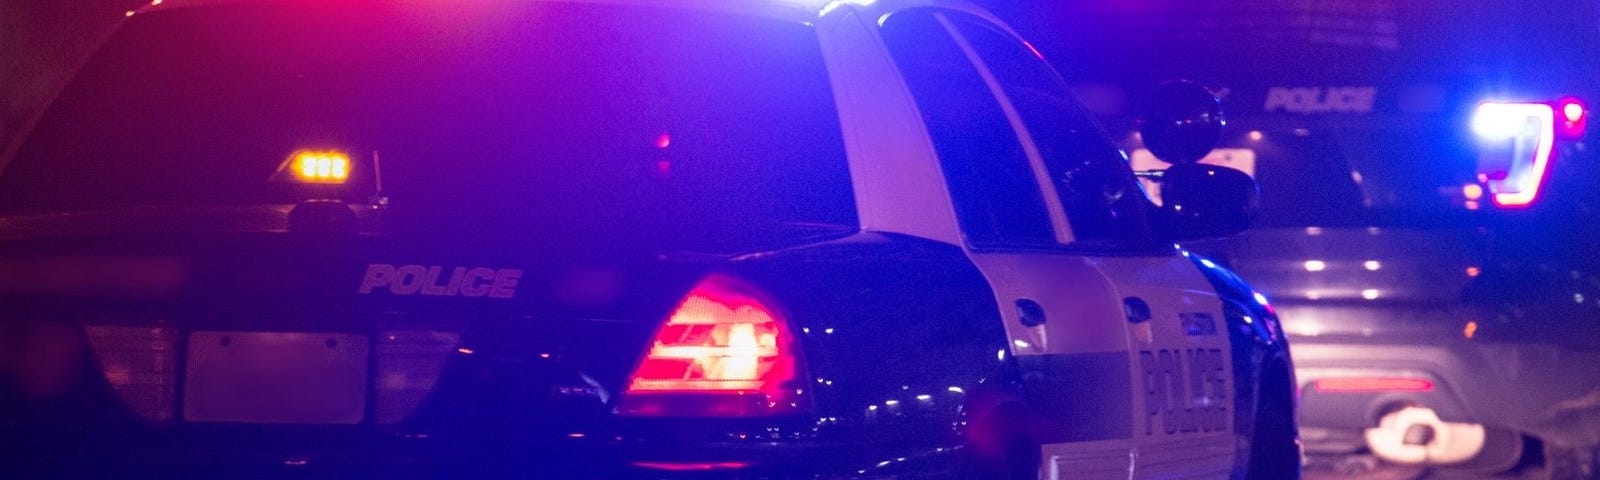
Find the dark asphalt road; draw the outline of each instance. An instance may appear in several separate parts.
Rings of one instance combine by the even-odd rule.
[[[1478,475],[1450,472],[1435,472],[1421,468],[1384,464],[1367,455],[1353,455],[1338,457],[1315,457],[1307,461],[1303,477],[1306,480],[1541,480],[1540,472],[1508,473],[1495,475],[1479,474]]]

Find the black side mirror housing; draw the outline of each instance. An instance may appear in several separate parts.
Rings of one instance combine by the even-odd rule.
[[[1171,81],[1158,86],[1148,98],[1139,121],[1141,138],[1144,144],[1156,157],[1172,165],[1166,171],[1145,173],[1161,183],[1161,201],[1160,228],[1167,238],[1175,241],[1214,238],[1235,234],[1247,228],[1259,211],[1259,189],[1250,176],[1238,170],[1199,163],[1220,141],[1226,122],[1220,100],[1206,88],[1188,81]]]
[[[1205,239],[1233,235],[1247,229],[1258,213],[1260,205],[1258,186],[1250,176],[1238,170],[1225,167],[1194,163],[1174,165],[1161,173],[1161,226],[1166,238],[1176,241]]]

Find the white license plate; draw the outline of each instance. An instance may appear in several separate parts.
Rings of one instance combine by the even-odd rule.
[[[189,335],[183,403],[183,418],[193,422],[300,424],[358,424],[364,419],[368,383],[369,341],[365,335],[330,333],[238,332],[216,332],[198,331]]]

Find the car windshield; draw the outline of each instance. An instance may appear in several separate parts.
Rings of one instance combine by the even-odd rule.
[[[445,2],[375,6],[361,2],[261,2],[190,7],[137,15],[102,47],[42,118],[0,179],[0,213],[83,211],[142,206],[202,206],[292,203],[315,195],[367,202],[381,185],[393,224],[432,231],[625,233],[704,238],[755,233],[795,224],[852,226],[857,224],[838,120],[816,36],[809,26],[760,17],[691,10],[537,2],[485,2],[463,10]],[[352,158],[349,181],[333,187],[286,184],[276,173],[294,151],[337,149]]]
[[[1257,162],[1253,172],[1261,190],[1262,211],[1257,224],[1264,227],[1332,227],[1383,226],[1413,228],[1457,228],[1472,225],[1486,200],[1480,196],[1470,210],[1465,192],[1475,182],[1472,153],[1463,147],[1465,142],[1428,142],[1428,132],[1349,126],[1340,129],[1322,128],[1275,129],[1258,127],[1259,136],[1238,139],[1224,147],[1230,150],[1253,152]]]
[[[1231,122],[1221,147],[1253,151],[1254,171],[1263,191],[1261,226],[1339,226],[1460,227],[1480,222],[1489,202],[1480,196],[1477,211],[1469,208],[1471,184],[1478,183],[1476,141],[1469,128],[1473,108],[1486,99],[1553,99],[1593,94],[1592,67],[1600,57],[1593,41],[1600,33],[1592,0],[1428,2],[1401,4],[1387,0],[1206,2],[1129,2],[993,0],[1002,7],[1029,14],[1013,14],[1024,31],[1039,32],[1038,47],[1051,57],[1109,128],[1123,133],[1124,146],[1138,150],[1132,115],[1141,91],[1164,79],[1187,78],[1218,88]]]

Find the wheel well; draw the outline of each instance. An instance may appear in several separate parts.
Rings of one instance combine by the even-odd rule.
[[[1036,445],[1033,427],[1036,420],[1020,394],[1006,388],[986,387],[970,393],[966,403],[963,407],[964,427],[962,439],[966,444],[982,453],[999,453],[1011,442],[1025,441]]]
[[[1261,409],[1269,399],[1285,401],[1298,411],[1298,387],[1295,383],[1295,377],[1289,359],[1280,354],[1270,356],[1262,362],[1262,370],[1258,379],[1257,410]]]

